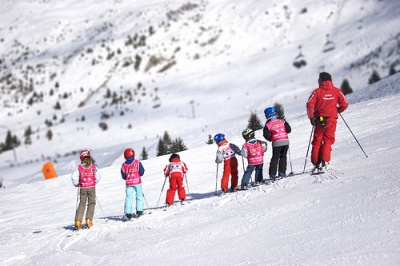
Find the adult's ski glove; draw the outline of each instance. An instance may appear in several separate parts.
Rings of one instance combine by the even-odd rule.
[[[315,126],[316,122],[316,118],[314,117],[315,118],[311,118],[310,121],[311,125]]]

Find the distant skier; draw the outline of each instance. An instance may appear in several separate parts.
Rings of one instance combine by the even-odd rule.
[[[242,178],[241,185],[241,189],[246,189],[248,185],[252,173],[255,169],[255,181],[258,186],[263,180],[263,170],[264,154],[267,150],[267,143],[264,141],[258,140],[255,138],[255,134],[253,130],[249,128],[247,128],[242,131],[242,135],[246,142],[242,145],[241,153],[244,158],[247,158],[248,164]]]
[[[291,128],[288,122],[283,119],[279,119],[277,116],[276,108],[272,107],[267,107],[264,111],[267,120],[263,130],[263,135],[265,139],[272,142],[272,156],[270,161],[269,172],[270,181],[274,181],[278,178],[286,177],[287,161],[287,155],[289,147],[289,139],[287,134],[291,132]],[[277,169],[278,171],[278,177],[277,174]]]
[[[167,207],[173,205],[174,199],[177,190],[178,192],[178,196],[181,201],[181,204],[184,204],[186,197],[186,192],[183,183],[184,177],[188,169],[185,163],[180,160],[180,156],[174,153],[170,156],[169,160],[169,164],[166,165],[163,171],[164,171],[165,178],[169,177],[169,188],[166,194],[166,201]]]
[[[124,151],[124,155],[125,161],[121,167],[121,173],[122,179],[126,180],[126,191],[125,206],[124,210],[126,219],[131,220],[133,216],[133,209],[132,205],[134,190],[136,194],[136,217],[140,217],[143,213],[144,198],[142,190],[142,182],[141,178],[144,174],[145,170],[142,164],[139,160],[135,159],[135,152],[132,148],[128,148]]]
[[[221,181],[221,188],[224,194],[228,192],[229,180],[230,175],[231,177],[231,191],[236,191],[238,188],[238,162],[235,154],[241,155],[241,151],[239,147],[232,143],[229,143],[225,138],[225,134],[219,133],[214,136],[214,140],[218,147],[216,154],[216,158],[215,161],[217,164],[224,163],[224,167],[223,174]]]
[[[311,161],[314,166],[313,173],[325,172],[331,159],[331,154],[332,146],[335,141],[335,136],[338,114],[344,111],[348,107],[348,103],[344,95],[341,90],[333,86],[331,75],[326,72],[320,72],[318,82],[320,88],[315,89],[310,96],[306,105],[307,113],[311,123],[314,127],[314,136],[312,142]]]
[[[82,229],[82,221],[86,206],[87,204],[86,217],[86,226],[89,228],[93,226],[92,222],[96,203],[96,192],[95,188],[96,184],[100,181],[101,177],[100,173],[95,165],[90,153],[88,150],[83,150],[80,155],[81,164],[72,172],[71,178],[73,185],[79,188],[80,199],[78,209],[76,210],[75,221],[75,230]]]

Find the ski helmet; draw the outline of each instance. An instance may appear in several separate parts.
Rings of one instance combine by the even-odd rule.
[[[243,138],[246,140],[250,138],[253,138],[255,134],[254,135],[254,131],[250,128],[247,128],[243,130],[242,133]]]
[[[91,155],[90,152],[87,150],[83,150],[80,154],[80,159],[82,162],[84,158],[89,157],[90,159]]]
[[[169,159],[169,161],[170,161],[175,158],[180,159],[180,158],[179,154],[175,154],[175,153],[171,155]]]
[[[219,133],[214,136],[214,140],[217,145],[222,141],[225,140],[225,135],[223,133]]]
[[[130,157],[134,157],[135,155],[135,151],[131,148],[127,148],[126,150],[125,148],[124,154],[124,158],[126,159]]]
[[[265,109],[264,112],[265,115],[267,119],[269,119],[273,117],[277,116],[276,109],[275,107],[269,107]]]

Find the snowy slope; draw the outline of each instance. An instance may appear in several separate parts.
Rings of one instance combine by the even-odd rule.
[[[68,238],[73,222],[77,190],[70,184],[69,175],[3,190],[0,196],[2,204],[0,226],[1,265],[72,265],[85,264],[117,265],[129,262],[142,265],[240,265],[244,264],[267,265],[397,265],[400,260],[400,209],[400,182],[396,171],[400,154],[398,136],[400,129],[398,105],[400,94],[389,96],[353,104],[343,115],[369,157],[364,155],[344,123],[339,121],[337,134],[338,139],[334,146],[332,164],[335,172],[321,176],[298,175],[281,180],[274,184],[261,186],[250,190],[219,196],[214,195],[217,169],[213,161],[216,145],[208,145],[182,152],[180,157],[188,164],[189,170],[187,177],[191,203],[183,206],[177,203],[172,210],[162,211],[166,189],[161,193],[163,182],[162,170],[167,161],[168,155],[143,161],[146,170],[144,181],[144,193],[151,213],[131,222],[123,222],[124,183],[119,174],[119,165],[101,168],[103,177],[97,188],[97,203],[93,228]],[[292,122],[293,132],[291,136],[291,161],[294,172],[301,173],[303,169],[308,135],[311,128],[306,120]],[[381,109],[383,105],[388,111],[384,119],[378,115],[370,115],[371,110]],[[238,144],[242,143],[240,137],[232,136],[232,140]],[[268,162],[271,154],[269,149],[265,158]],[[160,207],[156,208],[157,201],[161,195]],[[307,162],[307,172],[311,165]]]
[[[145,1],[5,1],[0,8],[1,79],[12,72],[11,84],[18,84],[20,77],[33,78],[36,94],[44,93],[43,101],[27,104],[34,93],[8,89],[3,79],[0,85],[0,138],[9,129],[22,140],[25,129],[30,125],[33,129],[32,143],[0,154],[0,173],[6,187],[0,189],[0,265],[7,265],[96,265],[117,265],[129,262],[142,265],[397,265],[400,261],[400,189],[397,169],[399,154],[399,110],[400,74],[386,77],[391,64],[399,65],[398,30],[400,5],[399,1],[250,1],[243,3],[236,1]],[[354,91],[348,97],[350,106],[343,116],[367,154],[367,158],[343,121],[339,119],[331,163],[336,172],[319,177],[302,174],[246,191],[219,197],[214,195],[216,184],[218,189],[222,171],[214,162],[216,146],[204,144],[210,135],[223,131],[228,139],[240,146],[243,142],[240,132],[246,127],[251,111],[255,111],[264,122],[263,110],[277,102],[283,104],[286,117],[292,126],[289,170],[300,173],[312,167],[306,154],[311,130],[305,111],[306,98],[317,85],[318,74],[322,69],[331,72],[336,87],[347,77]],[[78,162],[77,152],[84,148],[91,150],[103,176],[97,188],[97,203],[93,228],[68,238],[73,223],[77,191],[71,184],[69,175]],[[187,180],[192,203],[162,212],[166,189],[161,193],[164,180],[162,172],[169,156],[156,157],[156,145],[165,130],[173,137],[182,137],[189,150],[179,153],[189,168]],[[151,213],[130,223],[123,222],[124,184],[119,173],[123,149],[133,147],[138,154],[145,146],[151,158],[145,161],[144,192]],[[53,158],[59,178],[44,181],[41,173],[42,157]],[[124,101],[114,106],[105,96],[108,89],[124,97]],[[292,65],[300,47],[308,66],[298,69]],[[136,34],[146,36],[146,46],[125,45]],[[144,59],[138,71],[122,65],[133,60],[138,54]],[[53,120],[53,140],[47,141],[45,119]],[[378,83],[366,85],[373,69],[384,78]],[[160,65],[144,71],[152,55],[163,59]],[[336,48],[326,53],[322,52],[328,33]],[[269,146],[265,159],[264,175],[266,175],[271,151]],[[99,121],[106,121],[110,128],[103,132],[98,126]],[[166,71],[158,72],[163,66],[176,60],[176,64]],[[127,90],[137,94],[131,102],[125,94]],[[112,115],[110,119],[101,120],[102,111]],[[57,101],[61,103],[61,110],[53,110]],[[154,26],[155,34],[149,35],[149,26]],[[239,164],[239,176],[243,175],[243,165]],[[262,139],[261,131],[255,135]]]

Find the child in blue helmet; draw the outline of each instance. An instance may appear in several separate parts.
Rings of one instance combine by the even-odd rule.
[[[287,153],[289,149],[289,139],[287,134],[291,132],[291,128],[287,121],[278,118],[276,110],[274,107],[269,107],[263,110],[267,120],[263,130],[263,135],[266,140],[272,142],[272,156],[270,161],[269,174],[271,181],[275,181],[276,178],[282,178],[286,176],[287,160]],[[278,170],[278,177],[277,174],[277,168]]]
[[[225,138],[225,134],[219,133],[214,136],[214,140],[218,147],[216,154],[216,158],[215,161],[217,164],[224,163],[224,167],[223,174],[221,181],[221,188],[224,194],[228,192],[229,176],[231,176],[231,191],[236,191],[238,188],[238,162],[235,154],[241,155],[241,151],[239,147],[232,143],[229,143]]]

